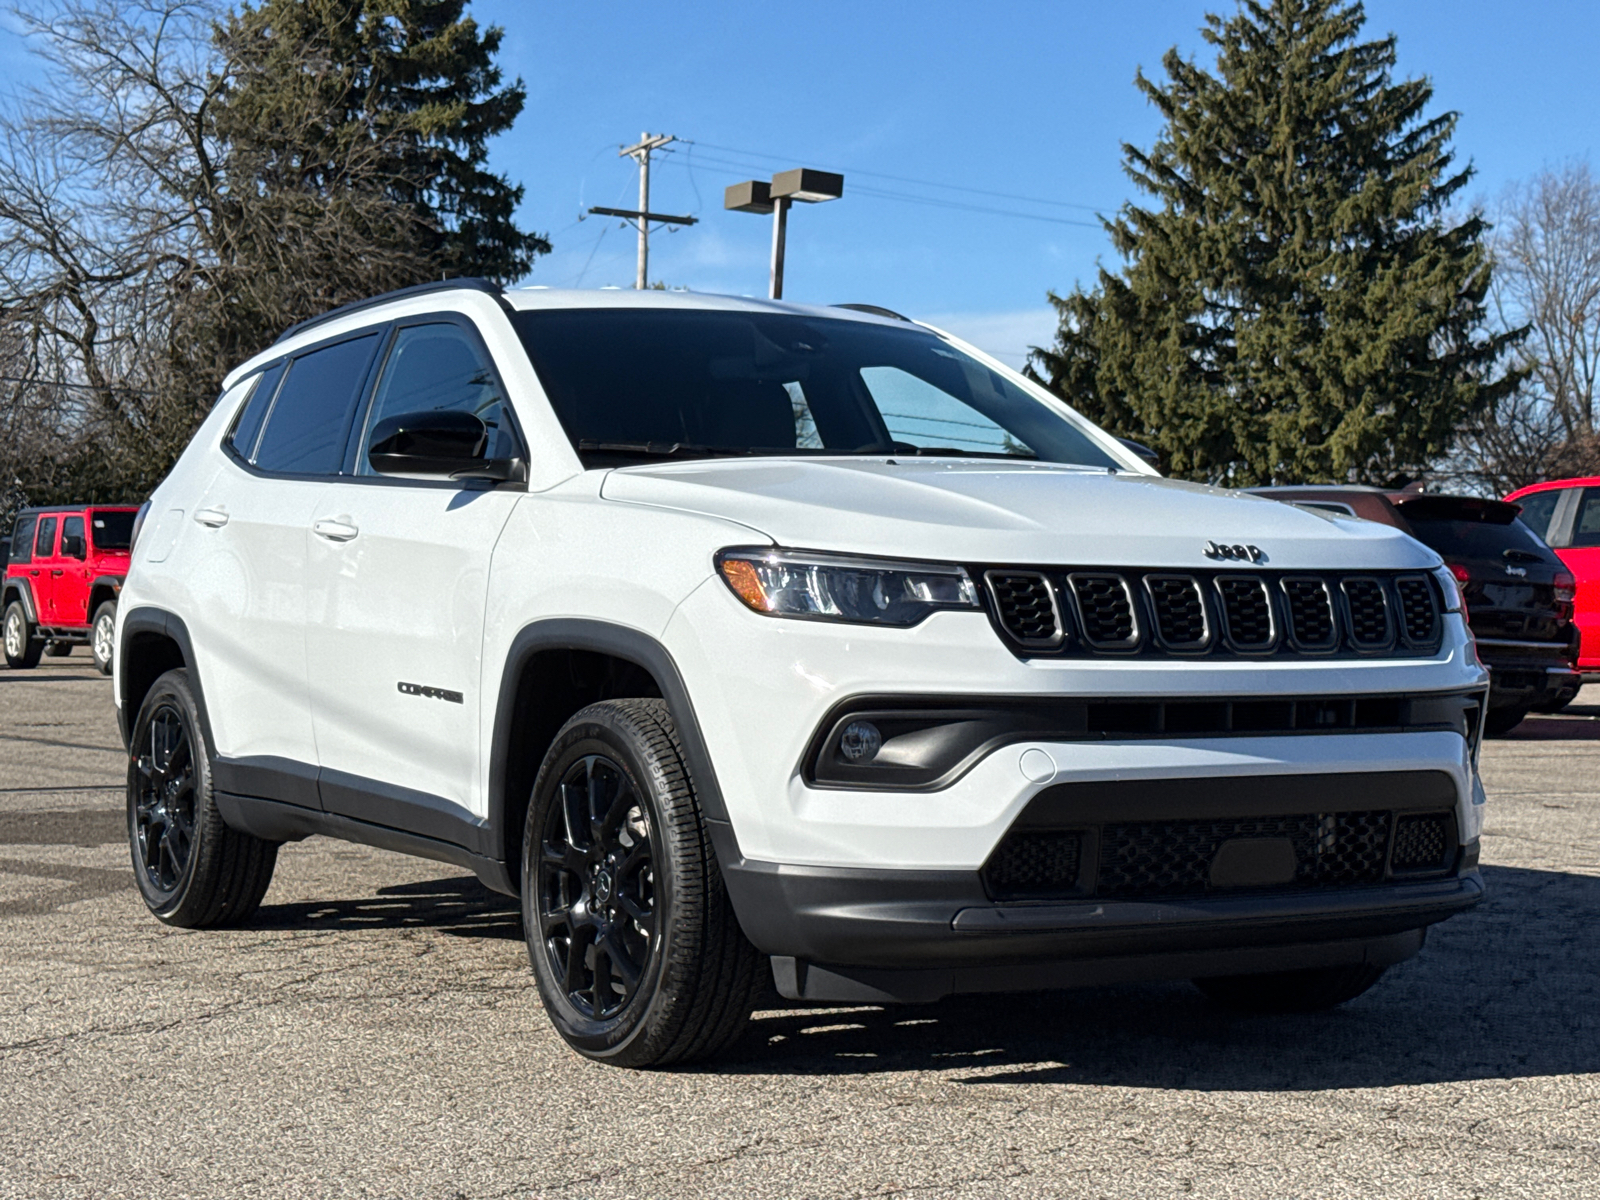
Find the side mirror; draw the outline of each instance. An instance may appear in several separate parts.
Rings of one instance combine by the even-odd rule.
[[[459,411],[434,410],[399,415],[382,420],[373,429],[368,459],[372,469],[382,474],[452,476],[460,472],[481,470],[489,463],[485,456],[489,439],[487,426],[477,416]]]
[[[60,551],[63,556],[81,559],[85,558],[85,551],[83,537],[76,535],[63,535],[60,544]]]

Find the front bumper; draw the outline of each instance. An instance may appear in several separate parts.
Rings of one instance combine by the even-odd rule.
[[[988,900],[977,872],[915,872],[799,867],[744,861],[723,868],[744,931],[761,950],[772,955],[777,986],[788,998],[848,1002],[925,1002],[953,993],[1045,989],[1140,980],[1273,971],[1355,962],[1389,965],[1417,953],[1424,928],[1472,907],[1484,892],[1475,866],[1447,879],[1320,892],[1214,896],[1147,901],[998,905]]]

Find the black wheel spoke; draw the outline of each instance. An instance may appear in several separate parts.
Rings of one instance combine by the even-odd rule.
[[[612,930],[606,937],[604,942],[610,963],[623,984],[626,995],[631,996],[637,986],[640,976],[640,966],[634,962],[620,931]]]
[[[548,975],[560,979],[563,997],[586,1019],[612,1021],[636,996],[656,946],[652,845],[648,805],[620,763],[600,754],[587,754],[569,761],[545,805],[538,857],[534,941],[543,953]]]

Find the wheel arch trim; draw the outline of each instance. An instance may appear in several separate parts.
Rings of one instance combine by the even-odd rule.
[[[117,710],[119,731],[125,748],[129,747],[133,723],[138,713],[130,711],[127,692],[131,676],[130,655],[142,634],[163,637],[176,645],[188,674],[189,684],[198,705],[202,731],[209,757],[214,763],[217,759],[217,751],[211,728],[203,687],[188,628],[181,618],[165,610],[149,606],[141,606],[124,613],[116,644],[118,700]]]
[[[493,833],[493,854],[504,861],[511,838],[505,824],[507,767],[512,751],[511,730],[520,678],[535,654],[553,650],[578,650],[605,654],[629,662],[652,675],[672,715],[689,767],[696,796],[706,820],[720,826],[728,823],[727,811],[687,687],[671,654],[655,637],[627,626],[586,618],[550,618],[526,625],[513,640],[505,658],[494,716],[488,784],[488,821]]]
[[[39,624],[37,608],[29,581],[25,578],[13,576],[5,580],[4,589],[0,594],[0,610],[8,606],[14,599],[21,603],[28,620],[35,625]]]

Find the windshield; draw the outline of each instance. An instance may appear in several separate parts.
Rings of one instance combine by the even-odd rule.
[[[136,511],[96,511],[92,513],[93,544],[101,551],[130,549],[133,525],[136,515]]]
[[[566,433],[587,463],[669,456],[840,454],[966,456],[1041,460],[1103,468],[1121,465],[1060,412],[925,330],[854,321],[747,312],[639,309],[579,309],[518,312],[511,317]]]

